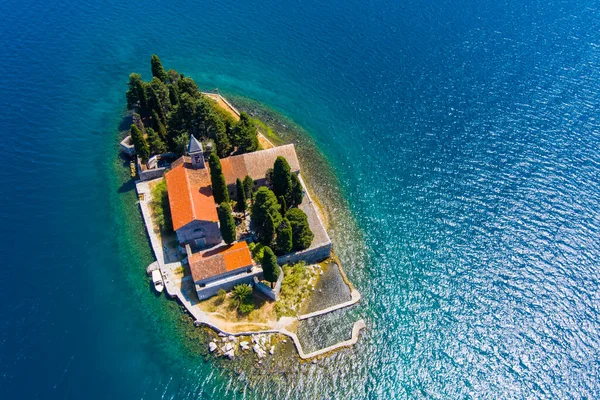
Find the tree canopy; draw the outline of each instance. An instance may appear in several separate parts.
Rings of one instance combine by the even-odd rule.
[[[279,156],[275,159],[272,176],[272,183],[273,191],[275,195],[284,199],[286,204],[291,204],[292,185],[291,170],[289,164],[285,158],[281,156]]]
[[[259,148],[258,138],[257,133],[258,135],[257,129],[255,124],[247,113],[243,112],[240,115],[240,119],[234,129],[235,144],[237,145],[237,152],[241,154],[254,151]]]
[[[276,236],[276,251],[278,255],[283,255],[288,253],[292,250],[293,246],[292,237],[292,230],[290,222],[284,218],[280,224],[277,229]]]
[[[153,77],[159,78],[158,79],[162,82],[167,82],[168,80],[168,76],[164,69],[160,60],[158,56],[154,54],[151,57],[151,69]]]
[[[291,176],[292,187],[290,199],[291,203],[287,205],[291,208],[292,207],[297,207],[301,204],[303,200],[304,192],[302,185],[299,178],[296,174],[292,173]]]
[[[243,181],[243,183],[246,199],[248,199],[252,200],[253,195],[254,183],[253,179],[250,176],[246,175]]]
[[[263,250],[263,256],[261,264],[263,271],[263,276],[265,280],[271,283],[271,287],[273,287],[273,283],[277,282],[279,275],[279,270],[276,257],[271,248],[266,245]]]
[[[146,140],[141,130],[133,123],[130,128],[131,136],[133,144],[137,154],[143,162],[147,162],[150,154],[150,149]]]
[[[311,245],[314,235],[310,228],[306,214],[298,208],[292,208],[286,212],[286,217],[290,223],[292,231],[292,236],[293,250],[296,251],[307,249]]]
[[[219,204],[223,202],[229,202],[229,195],[224,175],[223,174],[221,165],[220,160],[215,153],[211,153],[209,157],[209,162],[211,181],[212,189],[215,202]]]
[[[185,76],[172,69],[166,72],[158,55],[152,55],[151,60],[152,79],[146,83],[140,74],[132,73],[129,78],[126,96],[128,109],[136,111],[140,116],[145,127],[153,129],[170,151],[180,154],[184,154],[183,135],[187,137],[191,134],[199,139],[214,140],[218,157],[227,157],[235,150],[238,154],[257,150],[259,146],[256,123],[247,113],[241,113],[239,122],[210,97],[202,94],[193,79]]]
[[[220,231],[222,236],[225,243],[229,244],[233,243],[236,239],[236,229],[235,222],[232,215],[232,211],[230,205],[226,202],[222,202],[218,207],[218,214]]]
[[[265,187],[260,187],[256,192],[254,196],[254,202],[251,211],[251,225],[261,242],[266,245],[270,245],[273,239],[276,227],[280,224],[282,218],[279,211],[280,207],[274,194],[272,191]]]
[[[244,186],[241,180],[238,178],[236,181],[236,207],[239,212],[241,212],[245,213],[246,209],[246,197],[245,193]]]

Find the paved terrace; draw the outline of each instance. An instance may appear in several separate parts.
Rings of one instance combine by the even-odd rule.
[[[147,270],[158,268],[161,272],[167,293],[171,298],[177,298],[195,320],[196,326],[205,325],[210,327],[214,330],[229,336],[244,336],[260,334],[282,334],[288,336],[293,342],[301,359],[308,359],[320,356],[337,350],[341,348],[353,346],[358,340],[360,331],[366,326],[363,319],[354,322],[351,339],[333,345],[310,353],[305,353],[296,334],[286,329],[299,319],[306,319],[356,304],[360,300],[360,296],[356,290],[352,289],[352,300],[323,310],[297,317],[284,317],[271,324],[243,322],[239,323],[228,323],[226,328],[217,325],[217,321],[208,314],[200,309],[198,305],[199,301],[195,291],[194,284],[190,276],[183,277],[181,262],[165,262],[165,254],[161,239],[155,232],[149,206],[151,200],[150,185],[154,182],[158,182],[161,178],[150,181],[136,181],[136,188],[139,197],[144,197],[139,202],[148,235],[157,261],[151,264]],[[318,218],[314,222],[319,224],[323,231],[325,236],[320,236],[318,240],[330,240],[306,190],[309,201],[311,214],[309,218]],[[239,332],[229,332],[228,329],[237,327],[255,326],[258,330]],[[315,243],[318,235],[315,231]]]

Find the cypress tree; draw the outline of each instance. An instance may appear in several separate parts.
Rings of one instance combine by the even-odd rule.
[[[147,142],[150,150],[150,154],[162,154],[166,152],[166,146],[157,133],[151,128],[147,128]]]
[[[161,61],[160,61],[159,57],[153,54],[151,57],[151,68],[153,77],[159,78],[158,79],[162,82],[167,82],[168,80],[168,76],[162,65]]]
[[[292,173],[291,176],[292,189],[291,192],[291,202],[290,207],[298,207],[302,203],[304,195],[303,187],[300,181],[298,176],[294,173]]]
[[[224,241],[228,244],[233,243],[236,239],[236,229],[235,222],[232,215],[232,211],[230,205],[226,202],[222,202],[218,207],[218,214],[220,231]]]
[[[297,251],[309,248],[312,242],[314,235],[310,228],[306,214],[298,208],[293,208],[287,211],[286,216],[290,223],[292,231],[292,240],[293,250]]]
[[[135,149],[142,162],[146,163],[150,154],[150,150],[147,142],[143,134],[139,128],[133,123],[130,128],[131,136]]]
[[[165,126],[163,122],[154,109],[152,115],[153,124],[154,128],[163,141],[167,141],[167,131]]]
[[[284,197],[283,196],[279,196],[278,199],[278,201],[280,205],[280,212],[283,217],[287,211],[286,201]]]
[[[259,239],[261,243],[267,246],[271,245],[275,236],[277,224],[273,215],[267,214],[263,228],[259,235]]]
[[[243,183],[246,199],[250,199],[253,202],[252,197],[254,186],[254,181],[247,174],[244,179]]]
[[[220,161],[218,157],[215,153],[211,153],[209,157],[209,163],[211,179],[212,188],[215,202],[219,204],[223,202],[229,202],[229,194],[227,188]]]
[[[277,228],[276,245],[276,250],[278,255],[283,255],[289,253],[292,249],[293,245],[292,238],[292,230],[290,222],[286,219],[285,218]]]
[[[146,93],[146,83],[142,79],[140,74],[132,73],[129,77],[128,85],[128,89],[126,93],[127,103],[128,109],[132,109],[136,104],[139,105],[139,110],[142,115],[147,106],[148,101]]]
[[[258,149],[258,144],[257,129],[254,123],[251,119],[248,114],[242,112],[240,115],[240,119],[235,128],[235,136],[236,140],[235,143],[238,148],[238,153],[245,153],[254,151]]]
[[[275,161],[273,169],[272,179],[272,183],[273,191],[277,197],[282,196],[286,200],[288,204],[292,204],[291,197],[292,188],[291,171],[290,167],[286,159],[282,156],[278,156]]]
[[[263,276],[265,280],[271,283],[271,288],[273,288],[273,283],[277,282],[279,275],[279,270],[276,257],[271,248],[265,245],[263,253],[263,258],[261,264],[263,271]]]
[[[242,181],[238,178],[236,181],[236,194],[237,202],[236,204],[238,211],[245,213],[246,209],[246,199],[244,187]]]
[[[258,236],[260,241],[264,244],[269,245],[272,240],[276,228],[280,223],[282,219],[280,212],[279,213],[280,207],[274,194],[272,191],[265,187],[262,187],[257,190],[251,212],[251,226]]]

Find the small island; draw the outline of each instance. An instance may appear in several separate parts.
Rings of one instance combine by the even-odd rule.
[[[363,319],[354,323],[350,339],[307,354],[303,350],[296,333],[298,321],[316,317],[358,303],[360,295],[345,276],[340,262],[332,251],[332,244],[316,202],[312,198],[302,177],[300,164],[293,144],[275,145],[276,135],[266,124],[244,112],[240,112],[217,92],[201,92],[193,80],[173,70],[165,71],[159,58],[154,54],[151,59],[152,80],[146,83],[139,74],[130,74],[126,96],[132,120],[129,133],[120,144],[121,151],[131,158],[131,175],[135,179],[141,212],[156,260],[147,269],[156,290],[178,300],[194,320],[196,326],[208,326],[216,332],[209,344],[210,351],[229,358],[254,353],[259,359],[275,352],[276,340],[271,340],[271,334],[281,334],[291,339],[302,359],[313,358],[356,343],[360,331],[365,325]],[[324,279],[336,279],[340,282],[334,292],[321,284]]]

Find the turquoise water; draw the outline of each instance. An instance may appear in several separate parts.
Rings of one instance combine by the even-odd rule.
[[[598,279],[600,179],[598,101],[600,90],[600,14],[596,1],[430,1],[260,2],[115,2],[6,0],[0,3],[0,148],[2,156],[0,204],[3,260],[0,344],[0,393],[6,398],[600,398],[600,283]],[[348,205],[329,205],[333,240],[347,273],[364,297],[360,306],[350,312],[365,319],[368,327],[358,346],[315,364],[281,363],[268,372],[257,366],[252,381],[191,350],[176,303],[154,297],[143,272],[151,257],[130,186],[122,184],[124,174],[115,153],[128,73],[136,71],[149,78],[149,56],[158,53],[165,64],[193,77],[204,89],[219,87],[225,94],[244,95],[274,108],[305,128],[330,163]]]

